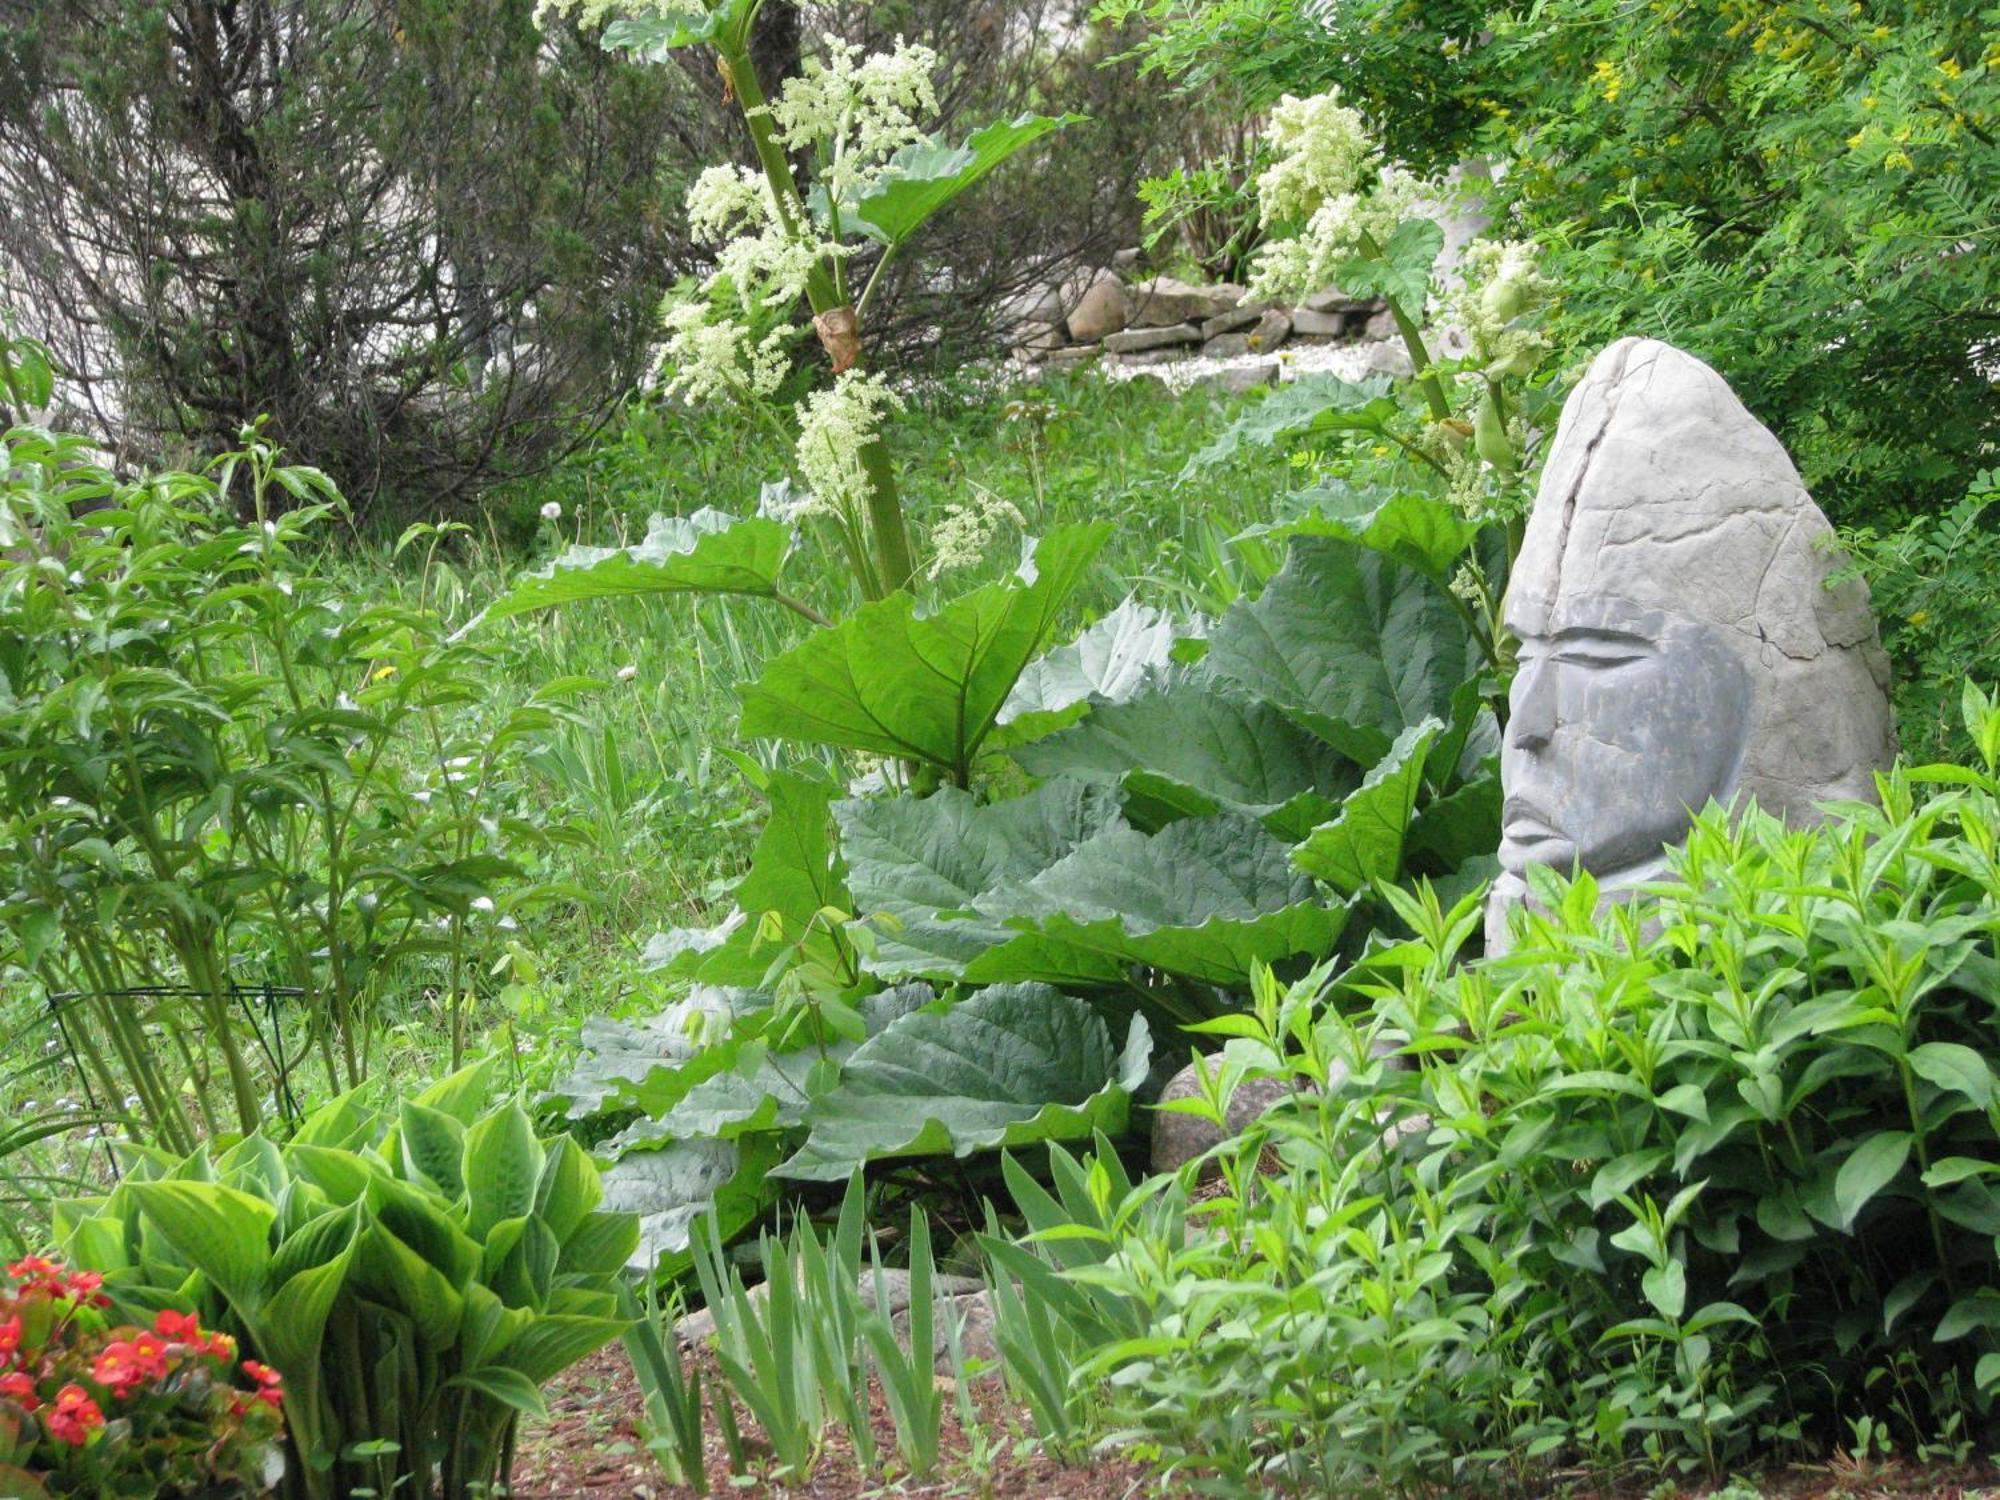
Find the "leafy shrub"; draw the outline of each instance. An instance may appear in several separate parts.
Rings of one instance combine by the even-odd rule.
[[[1666,337],[1717,367],[1784,442],[1836,523],[1900,522],[1910,509],[1940,508],[1962,493],[2000,435],[2000,408],[1992,401],[1992,320],[2000,285],[1991,243],[2000,189],[2000,52],[1991,45],[2000,17],[1993,5],[1926,0],[1809,9],[1717,0],[1660,15],[1602,0],[1492,5],[1383,0],[1310,7],[1280,0],[1108,0],[1099,13],[1145,12],[1164,21],[1149,49],[1151,63],[1199,89],[1215,74],[1256,102],[1336,88],[1365,114],[1395,157],[1422,168],[1483,156],[1506,164],[1490,206],[1546,247],[1562,299],[1555,337],[1575,357],[1628,333]]]
[[[598,1209],[602,1188],[592,1159],[567,1136],[538,1141],[528,1116],[513,1102],[483,1107],[493,1063],[478,1063],[381,1115],[346,1096],[317,1110],[283,1148],[256,1134],[212,1160],[205,1150],[180,1161],[150,1151],[110,1194],[58,1205],[57,1234],[68,1257],[99,1272],[113,1302],[140,1315],[191,1306],[283,1374],[289,1460],[281,1493],[291,1500],[325,1500],[355,1494],[461,1497],[490,1494],[510,1463],[517,1418],[546,1414],[540,1386],[625,1331],[616,1277],[638,1237],[632,1217]]]
[[[0,1295],[0,1485],[20,1500],[46,1500],[63,1496],[142,1495],[217,1499],[266,1493],[283,1466],[278,1449],[283,1382],[276,1372],[254,1361],[242,1362],[246,1387],[232,1385],[238,1350],[229,1335],[204,1332],[194,1317],[163,1309],[147,1328],[112,1325],[103,1311],[111,1305],[97,1272],[70,1272],[37,1256],[8,1265],[9,1286]]]
[[[1324,973],[1290,987],[1263,981],[1252,1015],[1225,1019],[1213,1098],[1189,1106],[1213,1114],[1241,1076],[1279,1076],[1307,1088],[1221,1155],[1227,1191],[1189,1208],[1184,1180],[1145,1185],[1101,1213],[1104,1263],[1077,1275],[1148,1309],[1144,1332],[1103,1349],[1095,1366],[1114,1416],[1181,1458],[1246,1480],[1327,1489],[1469,1483],[1568,1457],[1609,1467],[1635,1460],[1718,1473],[1757,1446],[1832,1447],[1856,1421],[1904,1446],[1982,1438],[2000,1370],[2000,1298],[1991,1289],[2000,1206],[1992,999],[2000,912],[2000,713],[1970,689],[1967,716],[1984,768],[1933,767],[1885,776],[1882,807],[1846,806],[1821,829],[1796,832],[1758,811],[1701,816],[1667,880],[1637,902],[1600,911],[1592,882],[1545,880],[1512,955],[1452,969],[1480,917],[1473,895],[1447,910],[1430,893],[1392,896],[1415,939],[1376,949],[1329,986]]]
[[[1965,497],[1940,514],[1915,517],[1900,529],[1881,534],[1871,527],[1846,530],[1840,539],[1853,560],[1852,570],[1867,578],[1887,649],[1893,660],[1892,691],[1904,753],[1915,761],[1968,755],[1972,748],[1955,715],[1950,684],[1966,678],[1989,681],[2000,674],[2000,608],[1993,580],[2000,575],[2000,538],[1986,517],[2000,495],[2000,471],[1990,470],[1977,476]]]
[[[0,471],[0,681],[0,958],[32,976],[46,996],[72,995],[85,1088],[107,1110],[121,1102],[137,1135],[185,1153],[203,1133],[255,1130],[310,1047],[336,1090],[364,1077],[383,993],[405,963],[436,966],[455,1053],[464,1045],[464,1001],[504,918],[530,894],[525,869],[508,856],[542,841],[534,826],[510,816],[512,757],[558,718],[564,683],[495,719],[482,711],[491,654],[449,641],[435,613],[388,603],[357,608],[312,558],[341,502],[318,470],[287,466],[254,432],[211,473],[165,473],[121,481],[79,440],[25,427],[7,433]],[[276,1039],[251,1033],[235,989],[270,982],[302,992]]]

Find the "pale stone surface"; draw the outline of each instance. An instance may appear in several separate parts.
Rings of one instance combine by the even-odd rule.
[[[1299,305],[1302,309],[1317,313],[1335,313],[1366,310],[1378,306],[1375,300],[1354,297],[1334,286],[1309,295]]]
[[[1130,288],[1133,307],[1131,325],[1140,328],[1160,327],[1185,322],[1198,322],[1234,308],[1245,298],[1245,288],[1230,285],[1196,286],[1171,277],[1160,276]]]
[[[1261,316],[1252,332],[1252,347],[1255,351],[1268,354],[1276,351],[1290,339],[1293,329],[1292,317],[1281,309],[1271,309]]]
[[[1242,395],[1254,390],[1278,384],[1280,369],[1277,360],[1268,360],[1254,365],[1238,365],[1225,368],[1206,378],[1209,384],[1222,393],[1228,395]]]
[[[1251,343],[1252,335],[1245,332],[1231,332],[1209,338],[1201,350],[1205,357],[1219,359],[1235,358],[1249,353],[1252,347]]]
[[[1252,327],[1270,310],[1272,304],[1262,301],[1249,302],[1204,320],[1200,327],[1205,340],[1212,340],[1225,334],[1236,332]]]
[[[1013,336],[1015,357],[1025,362],[1030,362],[1064,347],[1066,342],[1062,331],[1054,325],[1043,323],[1027,323],[1016,329]]]
[[[1201,330],[1192,323],[1181,323],[1166,327],[1138,327],[1108,336],[1102,342],[1107,352],[1123,355],[1174,346],[1193,345],[1201,343]]]
[[[1072,343],[1095,343],[1126,328],[1130,317],[1130,299],[1124,284],[1112,271],[1101,271],[1081,290],[1067,317],[1067,331]]]
[[[1506,600],[1506,623],[1522,643],[1501,763],[1505,800],[1501,870],[1488,910],[1489,948],[1504,944],[1508,909],[1524,898],[1529,864],[1588,869],[1609,893],[1654,877],[1700,807],[1750,800],[1798,825],[1813,823],[1826,800],[1873,797],[1873,773],[1895,755],[1886,666],[1863,583],[1825,584],[1841,560],[1825,548],[1831,531],[1783,449],[1709,366],[1662,342],[1626,338],[1603,352],[1566,403]]]
[[[1210,1121],[1193,1115],[1158,1109],[1152,1114],[1151,1165],[1154,1172],[1171,1172],[1247,1129],[1278,1103],[1291,1097],[1296,1090],[1284,1079],[1248,1079],[1239,1084],[1230,1098],[1226,1112],[1228,1132],[1220,1130]],[[1162,1090],[1159,1103],[1202,1097],[1202,1087],[1194,1063],[1174,1075]]]

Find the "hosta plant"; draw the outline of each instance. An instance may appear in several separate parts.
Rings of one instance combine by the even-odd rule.
[[[566,1136],[542,1141],[518,1103],[485,1104],[491,1064],[476,1064],[382,1114],[346,1096],[323,1107],[282,1147],[256,1134],[212,1160],[205,1150],[179,1161],[148,1151],[109,1195],[58,1205],[56,1229],[67,1256],[99,1273],[115,1306],[151,1320],[161,1309],[192,1310],[283,1375],[288,1461],[281,1492],[289,1500],[332,1500],[352,1494],[459,1497],[490,1494],[507,1477],[519,1417],[543,1414],[542,1384],[626,1331],[616,1279],[638,1236],[630,1216],[598,1209],[602,1188],[590,1156]]]
[[[97,1272],[74,1271],[33,1255],[8,1266],[6,1288],[0,1291],[0,1492],[20,1500],[56,1500],[60,1497],[157,1497],[161,1500],[224,1500],[265,1494],[280,1477],[283,1382],[279,1373],[253,1359],[239,1362],[237,1344],[228,1334],[205,1331],[194,1316],[163,1308],[145,1327],[115,1324]]]

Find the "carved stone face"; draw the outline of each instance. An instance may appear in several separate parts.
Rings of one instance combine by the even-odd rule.
[[[1521,643],[1503,755],[1503,869],[1516,876],[1531,862],[1608,877],[1651,861],[1688,831],[1691,811],[1731,795],[1751,726],[1752,692],[1747,674],[1721,633],[1699,622],[1612,599],[1585,599],[1558,610],[1545,635],[1515,627]]]

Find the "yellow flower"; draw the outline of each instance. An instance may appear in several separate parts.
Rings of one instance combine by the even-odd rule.
[[[1920,608],[1909,617],[1909,625],[1921,627],[1929,618],[1929,611]]]
[[[1622,79],[1616,65],[1607,59],[1599,59],[1594,66],[1593,75],[1600,85],[1603,99],[1607,102],[1615,102],[1622,88]]]
[[[1956,79],[1960,77],[1962,73],[1961,65],[1953,57],[1948,57],[1937,65],[1939,71],[1949,78]]]
[[[1867,133],[1865,129],[1856,133],[1847,139],[1847,145],[1852,150],[1858,150],[1865,142]]]
[[[1880,41],[1888,39],[1892,33],[1892,29],[1886,25],[1878,25],[1872,30],[1872,40]]]
[[[1875,95],[1868,95],[1863,98],[1861,102],[1864,109],[1874,110],[1878,105],[1880,100]]]
[[[379,683],[395,675],[397,668],[391,664],[385,664],[375,669],[370,676],[370,682]]]
[[[1911,158],[1901,150],[1897,150],[1890,153],[1884,158],[1883,165],[1884,169],[1888,170],[1900,168],[1906,170],[1912,169],[1914,164]]]

